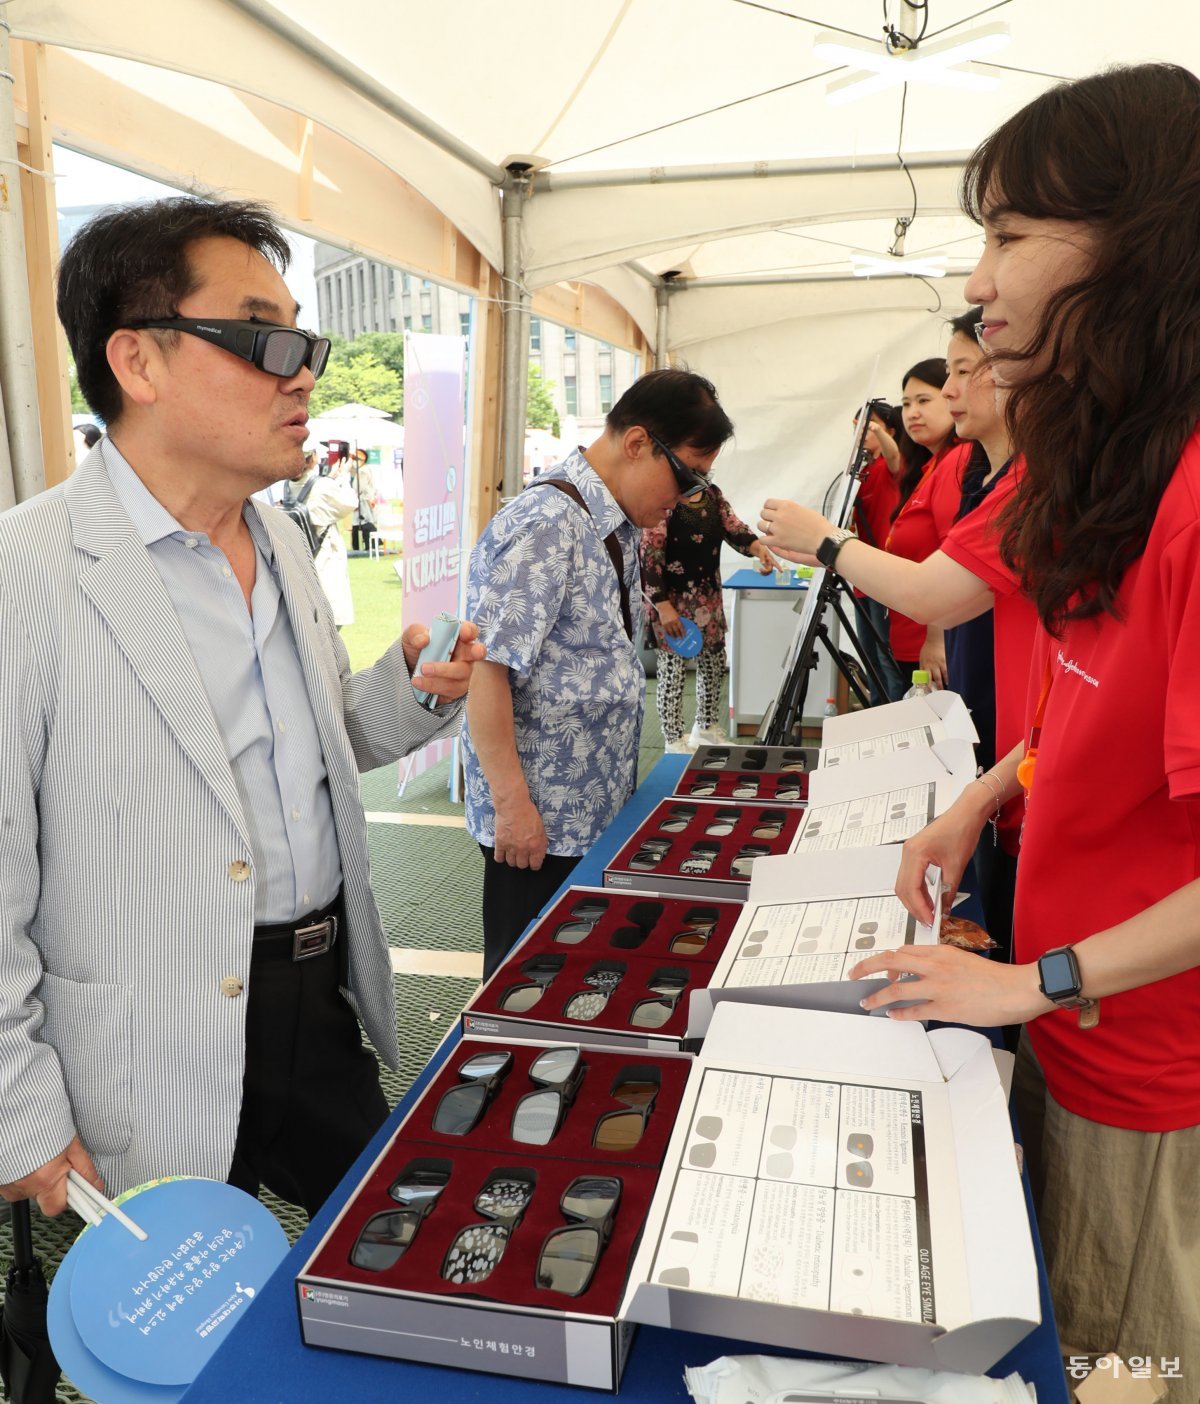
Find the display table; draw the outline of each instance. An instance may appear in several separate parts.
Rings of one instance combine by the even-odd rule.
[[[764,575],[753,569],[739,569],[723,582],[729,630],[729,702],[734,736],[743,727],[753,733],[777,695],[784,680],[783,665],[800,619],[794,607],[806,597],[808,582],[790,575],[786,584],[777,583],[774,574]],[[827,696],[836,695],[838,676],[825,648],[818,647],[816,671],[810,676],[803,718],[819,725]],[[836,640],[839,623],[832,613],[828,621]]]
[[[403,1117],[460,1040],[454,1030],[257,1297],[252,1306],[184,1397],[188,1404],[299,1404],[351,1400],[358,1404],[392,1404],[394,1400],[485,1401],[490,1404],[595,1400],[596,1392],[488,1374],[409,1364],[381,1358],[303,1346],[299,1332],[293,1280]],[[689,1399],[682,1379],[684,1365],[700,1365],[726,1354],[774,1353],[749,1343],[642,1326],[635,1342],[619,1394],[627,1400],[682,1401]],[[660,761],[594,848],[574,870],[566,886],[602,886],[603,865],[674,786],[688,759],[680,754]],[[1039,1404],[1069,1404],[1040,1248],[1035,1229],[1043,1319],[1041,1326],[990,1373],[999,1377],[1015,1371],[1036,1385]]]

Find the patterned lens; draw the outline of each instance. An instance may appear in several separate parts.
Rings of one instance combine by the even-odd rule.
[[[473,1224],[461,1230],[451,1244],[441,1269],[442,1279],[458,1284],[473,1284],[486,1280],[498,1265],[508,1241],[511,1230],[506,1224]]]

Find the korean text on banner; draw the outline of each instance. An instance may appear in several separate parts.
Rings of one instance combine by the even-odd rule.
[[[405,439],[403,543],[403,622],[428,622],[438,613],[458,614],[460,595],[461,528],[464,475],[466,337],[405,333]],[[445,739],[434,742],[400,763],[405,779],[419,775],[450,753],[453,741]]]

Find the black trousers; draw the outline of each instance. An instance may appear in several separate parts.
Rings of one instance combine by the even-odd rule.
[[[246,1025],[246,1062],[240,1123],[228,1182],[254,1195],[262,1183],[282,1200],[301,1205],[311,1216],[321,1207],[390,1111],[380,1085],[377,1058],[363,1043],[356,1015],[340,992],[343,947],[341,939],[329,953],[299,962],[254,953],[251,964]]]
[[[539,870],[517,868],[495,861],[494,848],[480,844],[485,861],[483,894],[484,980],[494,973],[525,929],[580,861],[579,857],[546,854]]]
[[[371,538],[376,531],[376,524],[365,522],[355,522],[351,528],[351,550],[360,550],[359,542],[361,537],[362,549],[369,551]]]

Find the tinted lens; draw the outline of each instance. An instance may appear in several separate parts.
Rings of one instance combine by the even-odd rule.
[[[579,1065],[580,1057],[579,1050],[575,1048],[551,1048],[539,1055],[530,1066],[529,1075],[534,1081],[557,1086],[569,1080]]]
[[[616,1099],[628,1105],[645,1106],[654,1101],[659,1089],[659,1082],[648,1079],[627,1078],[617,1081],[610,1094]]]
[[[499,1007],[506,1012],[524,1012],[533,1007],[541,998],[544,992],[544,987],[539,985],[514,986],[502,996]]]
[[[449,1181],[450,1172],[448,1167],[445,1171],[421,1171],[403,1175],[390,1186],[389,1193],[391,1197],[406,1207],[424,1209],[435,1200]]]
[[[561,1202],[564,1212],[577,1217],[590,1220],[602,1220],[612,1212],[620,1198],[621,1182],[613,1176],[583,1176],[569,1184]]]
[[[711,933],[715,928],[719,919],[719,914],[716,908],[699,906],[689,909],[684,918],[684,922],[687,926]]]
[[[598,1121],[593,1137],[593,1147],[614,1151],[624,1151],[633,1148],[640,1140],[644,1129],[645,1119],[641,1111],[630,1110],[607,1113]]]
[[[441,1270],[441,1275],[444,1280],[459,1284],[477,1283],[486,1279],[500,1262],[511,1230],[504,1224],[478,1224],[468,1226],[457,1235],[448,1251]]]
[[[475,1126],[487,1101],[488,1087],[486,1083],[476,1082],[470,1084],[457,1086],[446,1092],[439,1103],[433,1119],[433,1130],[446,1135],[465,1135]]]
[[[320,379],[325,370],[332,343],[326,338],[318,337],[313,339],[309,367],[314,379]]]
[[[563,1095],[560,1089],[548,1089],[525,1095],[514,1110],[511,1129],[512,1139],[524,1144],[547,1145],[557,1130],[563,1106]]]
[[[673,953],[693,955],[702,952],[708,943],[708,936],[698,932],[683,932],[673,938],[668,949]]]
[[[570,916],[594,922],[608,910],[608,903],[606,899],[592,899],[588,898],[578,903],[572,908]]]
[[[304,364],[308,350],[308,338],[299,331],[279,330],[266,333],[262,356],[262,369],[270,374],[285,378],[293,377]]]
[[[581,943],[590,933],[592,929],[592,923],[583,921],[570,921],[560,925],[555,932],[553,938],[555,942],[572,945]]]
[[[511,1054],[506,1051],[477,1054],[463,1063],[458,1070],[460,1077],[472,1079],[490,1079],[495,1077],[507,1068],[511,1062]]]
[[[579,1295],[587,1288],[599,1257],[601,1240],[598,1230],[589,1227],[579,1228],[561,1228],[551,1233],[544,1242],[536,1272],[536,1280],[539,1287],[573,1296]]]
[[[669,999],[659,999],[639,1002],[631,1013],[629,1022],[632,1027],[647,1029],[659,1029],[668,1023],[675,1009],[676,1001]]]
[[[386,1271],[398,1261],[414,1238],[420,1222],[420,1215],[411,1212],[393,1211],[375,1215],[365,1225],[350,1254],[350,1260],[355,1266],[372,1271]]]

